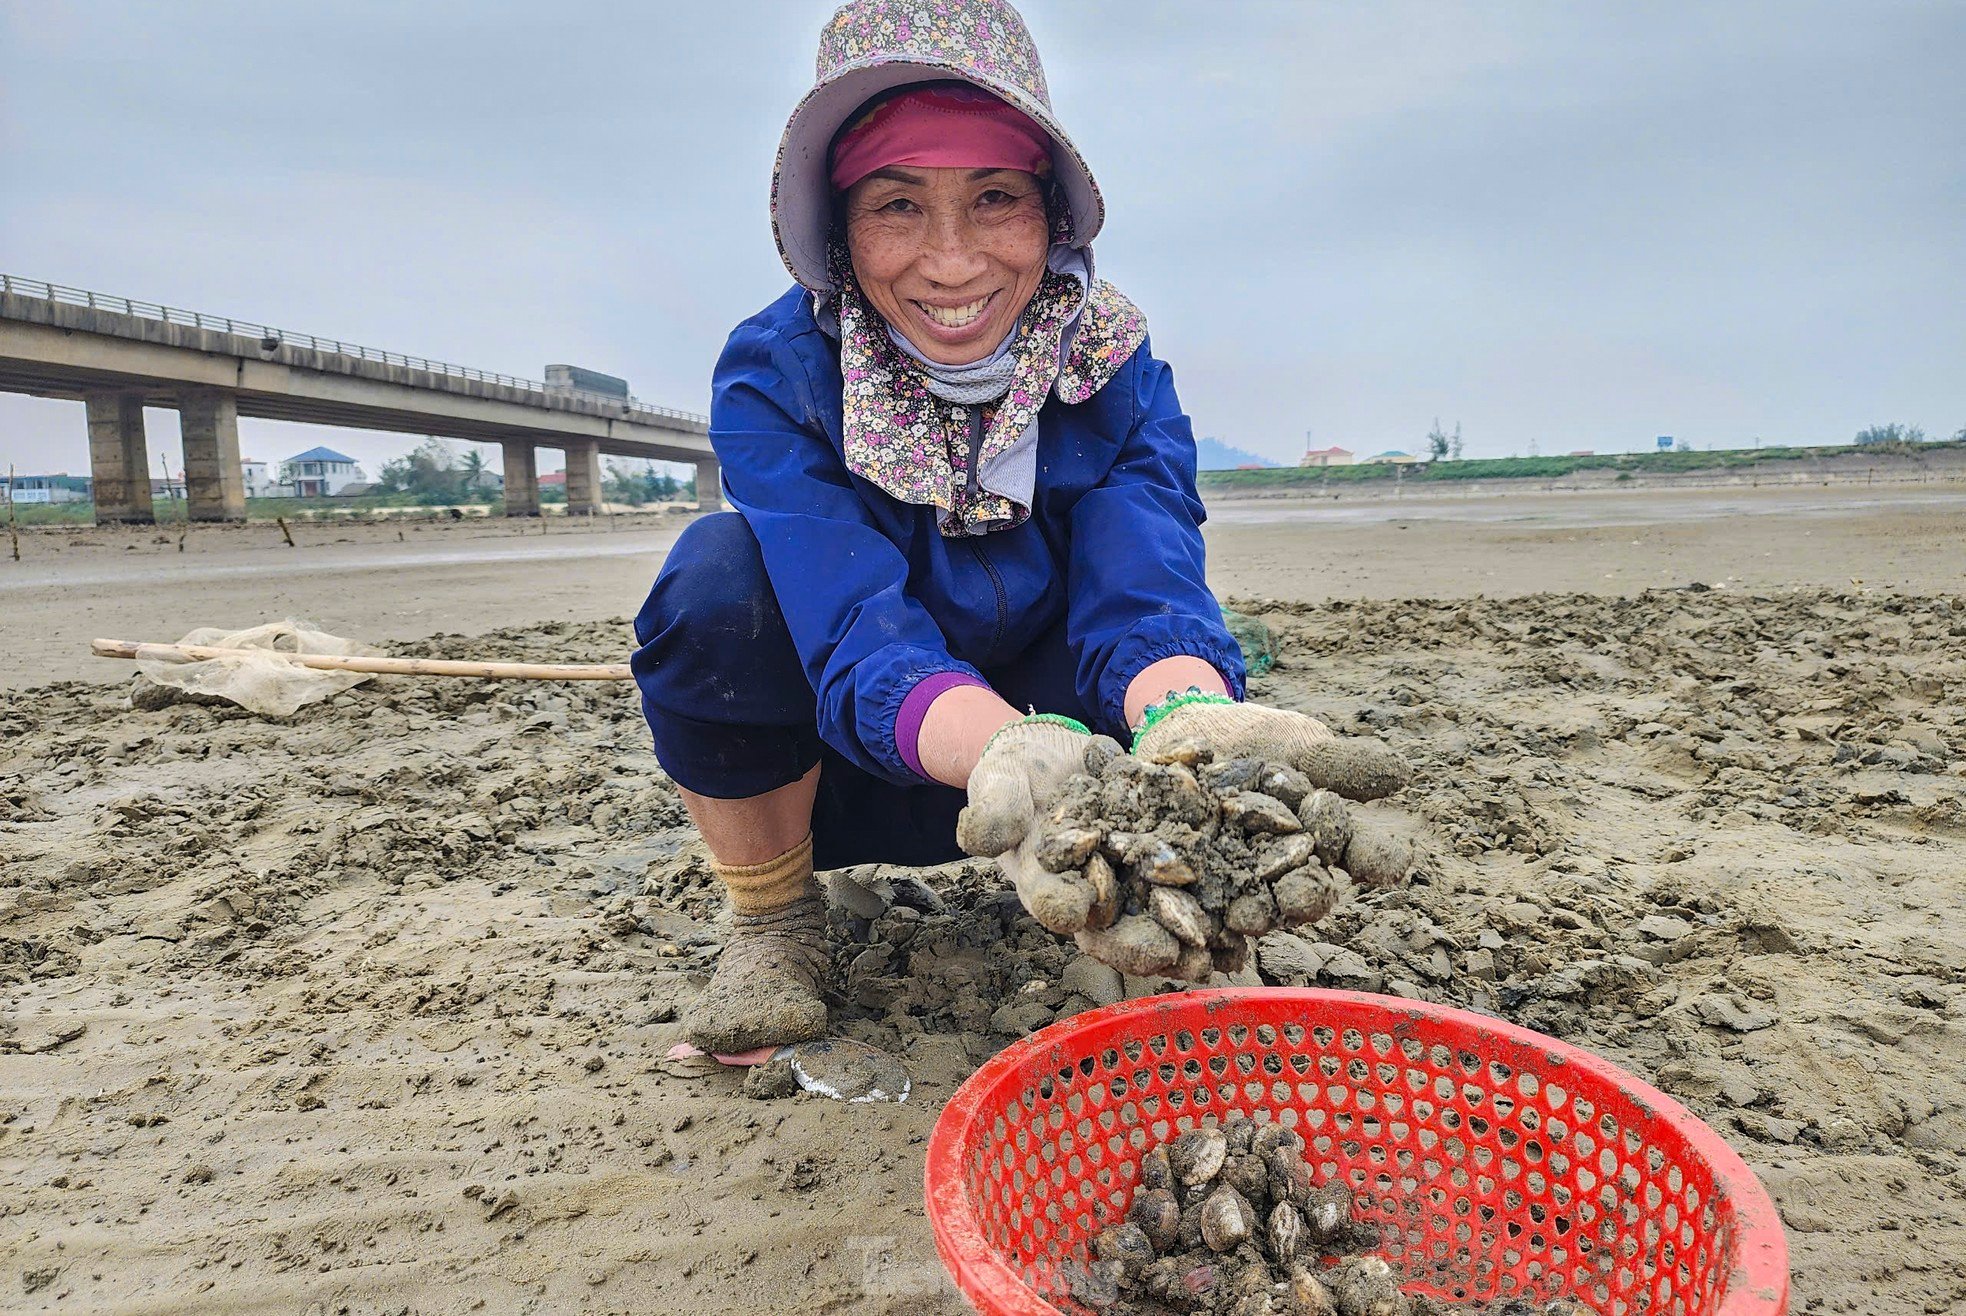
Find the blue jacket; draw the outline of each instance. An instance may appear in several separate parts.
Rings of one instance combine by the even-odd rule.
[[[1071,407],[1052,397],[1040,412],[1037,480],[1031,518],[1014,529],[954,540],[940,535],[934,508],[902,503],[846,469],[843,456],[843,385],[836,342],[816,325],[808,293],[797,286],[734,330],[714,371],[710,429],[728,500],[746,519],[762,549],[766,570],[815,694],[820,737],[855,764],[896,784],[920,784],[895,745],[895,725],[903,700],[920,680],[942,671],[968,672],[1008,662],[1062,617],[1077,666],[1077,689],[1098,730],[1124,735],[1123,698],[1131,679],[1156,660],[1183,654],[1207,661],[1242,695],[1243,661],[1204,578],[1203,509],[1195,488],[1196,453],[1191,427],[1176,398],[1171,371],[1145,344],[1093,398]]]

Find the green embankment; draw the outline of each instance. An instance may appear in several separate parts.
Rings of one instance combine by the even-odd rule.
[[[1440,482],[1514,478],[1553,479],[1588,470],[1609,470],[1628,476],[1739,469],[1772,462],[1856,458],[1897,458],[1966,449],[1966,442],[1951,440],[1916,444],[1804,447],[1763,447],[1755,449],[1470,459],[1409,465],[1373,464],[1326,467],[1289,467],[1201,472],[1197,481],[1202,490],[1272,490],[1375,481],[1392,482],[1396,476],[1407,482]]]

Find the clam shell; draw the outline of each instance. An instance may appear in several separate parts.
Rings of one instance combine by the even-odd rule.
[[[1292,1268],[1288,1283],[1291,1316],[1338,1316],[1338,1310],[1332,1294],[1319,1278],[1309,1270],[1301,1266]]]
[[[1266,1156],[1280,1148],[1286,1149],[1301,1158],[1305,1145],[1301,1136],[1285,1125],[1265,1122],[1259,1124],[1252,1139],[1251,1150],[1260,1155]]]
[[[1255,789],[1280,801],[1294,810],[1306,795],[1312,792],[1313,786],[1308,776],[1286,765],[1268,763],[1254,785]]]
[[[1109,929],[1083,929],[1076,934],[1079,947],[1089,955],[1125,973],[1143,977],[1164,973],[1181,955],[1181,942],[1157,920],[1146,914],[1123,915]],[[1091,906],[1089,885],[1087,909]]]
[[[1300,1204],[1307,1229],[1312,1239],[1319,1244],[1327,1243],[1341,1236],[1351,1226],[1353,1213],[1353,1198],[1350,1189],[1342,1183],[1332,1182],[1308,1192]]]
[[[1172,1247],[1178,1236],[1181,1212],[1173,1193],[1165,1188],[1145,1190],[1137,1195],[1128,1210],[1127,1219],[1139,1227],[1156,1250],[1165,1251]]]
[[[1184,891],[1175,888],[1154,886],[1148,894],[1148,910],[1156,920],[1184,944],[1198,947],[1207,945],[1210,929],[1208,915],[1198,900]]]
[[[1312,836],[1299,833],[1267,840],[1259,846],[1249,871],[1249,877],[1259,881],[1268,882],[1281,874],[1309,863],[1316,855]]]
[[[1298,1152],[1280,1147],[1269,1152],[1264,1158],[1268,1170],[1269,1190],[1273,1201],[1303,1207],[1310,1199],[1314,1184],[1311,1168]]]
[[[1044,927],[1057,934],[1070,935],[1084,927],[1093,902],[1093,891],[1076,872],[1054,873],[1040,869],[1024,874],[1018,888],[1018,895],[1030,914]]]
[[[1254,1210],[1245,1197],[1233,1188],[1225,1185],[1217,1188],[1202,1206],[1201,1225],[1203,1240],[1212,1251],[1230,1252],[1250,1238],[1256,1226]]]
[[[1283,835],[1302,831],[1302,825],[1295,812],[1273,797],[1249,789],[1223,796],[1220,807],[1223,818],[1246,832]]]
[[[1165,1144],[1149,1150],[1141,1159],[1140,1166],[1142,1185],[1149,1190],[1170,1190],[1176,1182]]]
[[[1194,1186],[1213,1180],[1223,1168],[1227,1153],[1227,1137],[1217,1128],[1199,1128],[1183,1134],[1167,1144],[1169,1161],[1177,1182],[1185,1186]]]
[[[1268,1198],[1268,1168],[1263,1158],[1252,1153],[1232,1154],[1228,1156],[1220,1176],[1220,1181],[1236,1189],[1253,1202],[1258,1198]]]
[[[1034,855],[1041,867],[1055,874],[1077,869],[1098,849],[1102,838],[1097,830],[1085,827],[1065,827],[1040,835],[1034,849]]]
[[[1331,873],[1314,865],[1307,865],[1284,874],[1273,881],[1270,888],[1280,921],[1286,927],[1319,920],[1327,915],[1337,904],[1343,887]]]
[[[1297,805],[1297,814],[1305,833],[1312,839],[1319,862],[1328,867],[1340,864],[1351,835],[1351,825],[1348,805],[1343,798],[1328,790],[1314,790]]]
[[[1149,757],[1149,761],[1158,764],[1180,764],[1191,767],[1212,762],[1214,755],[1213,749],[1200,739],[1186,738],[1168,744]]]
[[[1279,1262],[1288,1262],[1296,1257],[1306,1241],[1307,1233],[1301,1216],[1295,1207],[1287,1203],[1278,1203],[1271,1210],[1267,1223],[1267,1236],[1273,1258]]]
[[[1129,1221],[1107,1228],[1093,1239],[1093,1251],[1100,1261],[1119,1261],[1123,1278],[1131,1279],[1155,1259],[1155,1249],[1146,1232],[1139,1224]]]
[[[1110,927],[1118,918],[1122,909],[1122,891],[1119,879],[1110,862],[1102,854],[1094,853],[1085,860],[1083,876],[1093,893],[1093,901],[1087,915],[1085,926],[1096,931]]]
[[[1196,874],[1191,864],[1169,845],[1164,842],[1153,842],[1132,865],[1136,875],[1150,884],[1167,887],[1184,887],[1196,882]]]

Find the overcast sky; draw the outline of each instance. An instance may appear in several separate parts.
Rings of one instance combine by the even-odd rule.
[[[1269,3],[1026,0],[1060,113],[1098,174],[1110,208],[1099,267],[1142,306],[1199,432],[1287,461],[1315,444],[1418,450],[1434,416],[1464,425],[1468,455],[1632,449],[1668,433],[1699,446],[1845,441],[1865,423],[1898,420],[1949,436],[1966,415],[1966,3]],[[0,0],[0,270],[529,377],[562,360],[625,376],[644,400],[704,410],[712,363],[729,329],[788,285],[765,216],[769,169],[785,116],[806,85],[826,2],[730,0],[713,5],[470,1]],[[28,470],[87,469],[81,405],[0,396],[0,458]],[[323,440],[374,466],[413,439],[245,421],[247,455],[276,459]],[[176,451],[174,413],[151,412],[152,450]]]

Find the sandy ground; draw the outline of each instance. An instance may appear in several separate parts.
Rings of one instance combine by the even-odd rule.
[[[1020,915],[980,865],[938,870],[837,911],[844,982],[839,1029],[903,1057],[916,1086],[905,1106],[746,1098],[736,1074],[663,1058],[720,937],[706,869],[626,689],[377,680],[281,723],[198,704],[132,711],[125,668],[77,656],[92,632],[146,638],[294,613],[409,653],[612,660],[674,524],[519,535],[503,527],[317,529],[288,551],[269,527],[193,535],[185,553],[128,531],[31,536],[0,588],[11,653],[0,698],[0,1308],[11,1312],[954,1311],[921,1215],[921,1148],[941,1103],[977,1063],[1020,1033],[1144,982],[1113,983]],[[1395,991],[1482,1008],[1592,1048],[1648,1076],[1707,1118],[1761,1173],[1789,1225],[1797,1312],[1938,1313],[1966,1309],[1966,591],[1966,501],[1808,494],[1500,498],[1452,519],[1377,504],[1219,509],[1210,534],[1217,587],[1278,629],[1284,656],[1255,694],[1384,737],[1414,760],[1417,782],[1381,809],[1429,832],[1440,857],[1425,882],[1346,905],[1264,970],[1265,980]]]
[[[1926,592],[1959,589],[1966,574],[1966,482],[1885,492],[1860,487],[1338,498],[1318,501],[1224,500],[1210,505],[1211,577],[1219,592],[1261,592],[1289,599],[1504,596],[1539,590],[1621,593],[1694,581],[1766,588],[1799,583]],[[554,621],[581,621],[633,613],[687,517],[652,515],[520,523],[294,525],[295,548],[288,548],[274,524],[193,527],[179,552],[177,527],[24,531],[20,563],[0,559],[0,613],[9,643],[0,647],[0,687],[37,685],[53,679],[121,680],[123,671],[85,656],[91,638],[174,639],[199,624],[235,629],[295,615],[337,634],[398,641]]]

